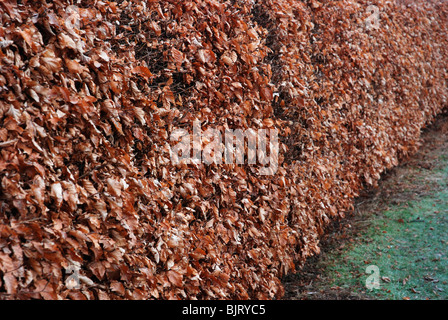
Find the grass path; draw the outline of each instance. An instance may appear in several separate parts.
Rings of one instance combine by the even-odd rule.
[[[284,279],[286,292],[285,299],[404,299],[408,300],[448,299],[448,116],[443,116],[422,135],[422,145],[418,153],[406,162],[385,175],[378,188],[358,199],[354,215],[335,224],[326,237],[322,239],[322,252],[320,256],[310,259],[300,272]]]

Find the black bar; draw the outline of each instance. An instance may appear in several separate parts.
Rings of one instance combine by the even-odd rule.
[[[431,310],[431,314],[436,314],[438,310],[445,311],[448,304],[446,300],[438,301],[386,301],[382,300],[366,301],[345,300],[341,301],[325,300],[294,301],[290,300],[270,301],[241,300],[197,301],[168,301],[164,300],[136,301],[55,301],[32,300],[30,301],[0,301],[0,308],[3,315],[10,311],[12,315],[22,318],[28,316],[35,317],[41,315],[45,317],[55,315],[59,318],[68,316],[84,320],[86,317],[98,319],[122,318],[126,320],[143,319],[141,320],[160,319],[164,320],[179,319],[280,319],[290,320],[320,318],[324,319],[349,318],[364,319],[366,315],[375,315],[381,318],[386,314],[391,317],[395,312],[402,318],[406,315],[415,315],[417,311]]]

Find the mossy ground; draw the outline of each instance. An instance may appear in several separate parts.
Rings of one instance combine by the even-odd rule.
[[[372,218],[370,227],[345,251],[334,256],[333,262],[326,267],[332,279],[331,287],[352,288],[356,291],[378,298],[387,299],[448,299],[448,189],[417,201],[412,201],[406,204],[395,206],[386,211],[380,213]],[[378,289],[366,286],[366,282],[374,278],[378,274],[379,285]],[[369,265],[378,266],[376,274],[366,272]]]
[[[297,274],[285,278],[286,299],[397,299],[424,300],[448,299],[448,120],[444,115],[423,135],[420,151],[405,163],[385,175],[378,188],[358,200],[353,216],[338,222],[322,241],[322,253],[317,257],[310,259],[304,267]],[[377,289],[369,286],[375,278],[379,281]],[[374,274],[369,267],[374,269]]]

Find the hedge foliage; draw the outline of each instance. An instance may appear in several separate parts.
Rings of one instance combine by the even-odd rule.
[[[417,149],[421,129],[448,105],[448,1],[321,0],[297,1],[290,0],[102,1],[50,1],[8,0],[0,2],[0,299],[271,299],[283,296],[281,278],[301,265],[307,257],[319,253],[319,238],[330,221],[343,217],[352,209],[354,199],[366,185],[377,183],[380,174]],[[192,120],[199,120],[203,128],[277,129],[280,137],[279,166],[274,175],[259,175],[260,164],[173,164],[170,160],[171,133],[178,128],[191,129]]]

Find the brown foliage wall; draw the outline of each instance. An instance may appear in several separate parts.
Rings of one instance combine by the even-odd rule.
[[[280,278],[319,250],[319,238],[328,223],[349,213],[355,196],[365,185],[377,183],[382,172],[416,150],[421,129],[447,105],[448,54],[447,1],[285,1],[209,1],[81,1],[75,8],[70,1],[7,1],[0,2],[0,297],[7,299],[181,299],[276,298],[283,294]],[[192,120],[199,120],[203,128],[278,129],[280,137],[279,167],[274,175],[259,175],[260,165],[172,164],[170,157],[170,134],[180,127],[191,131]],[[369,4],[379,13],[378,28],[371,28]]]

